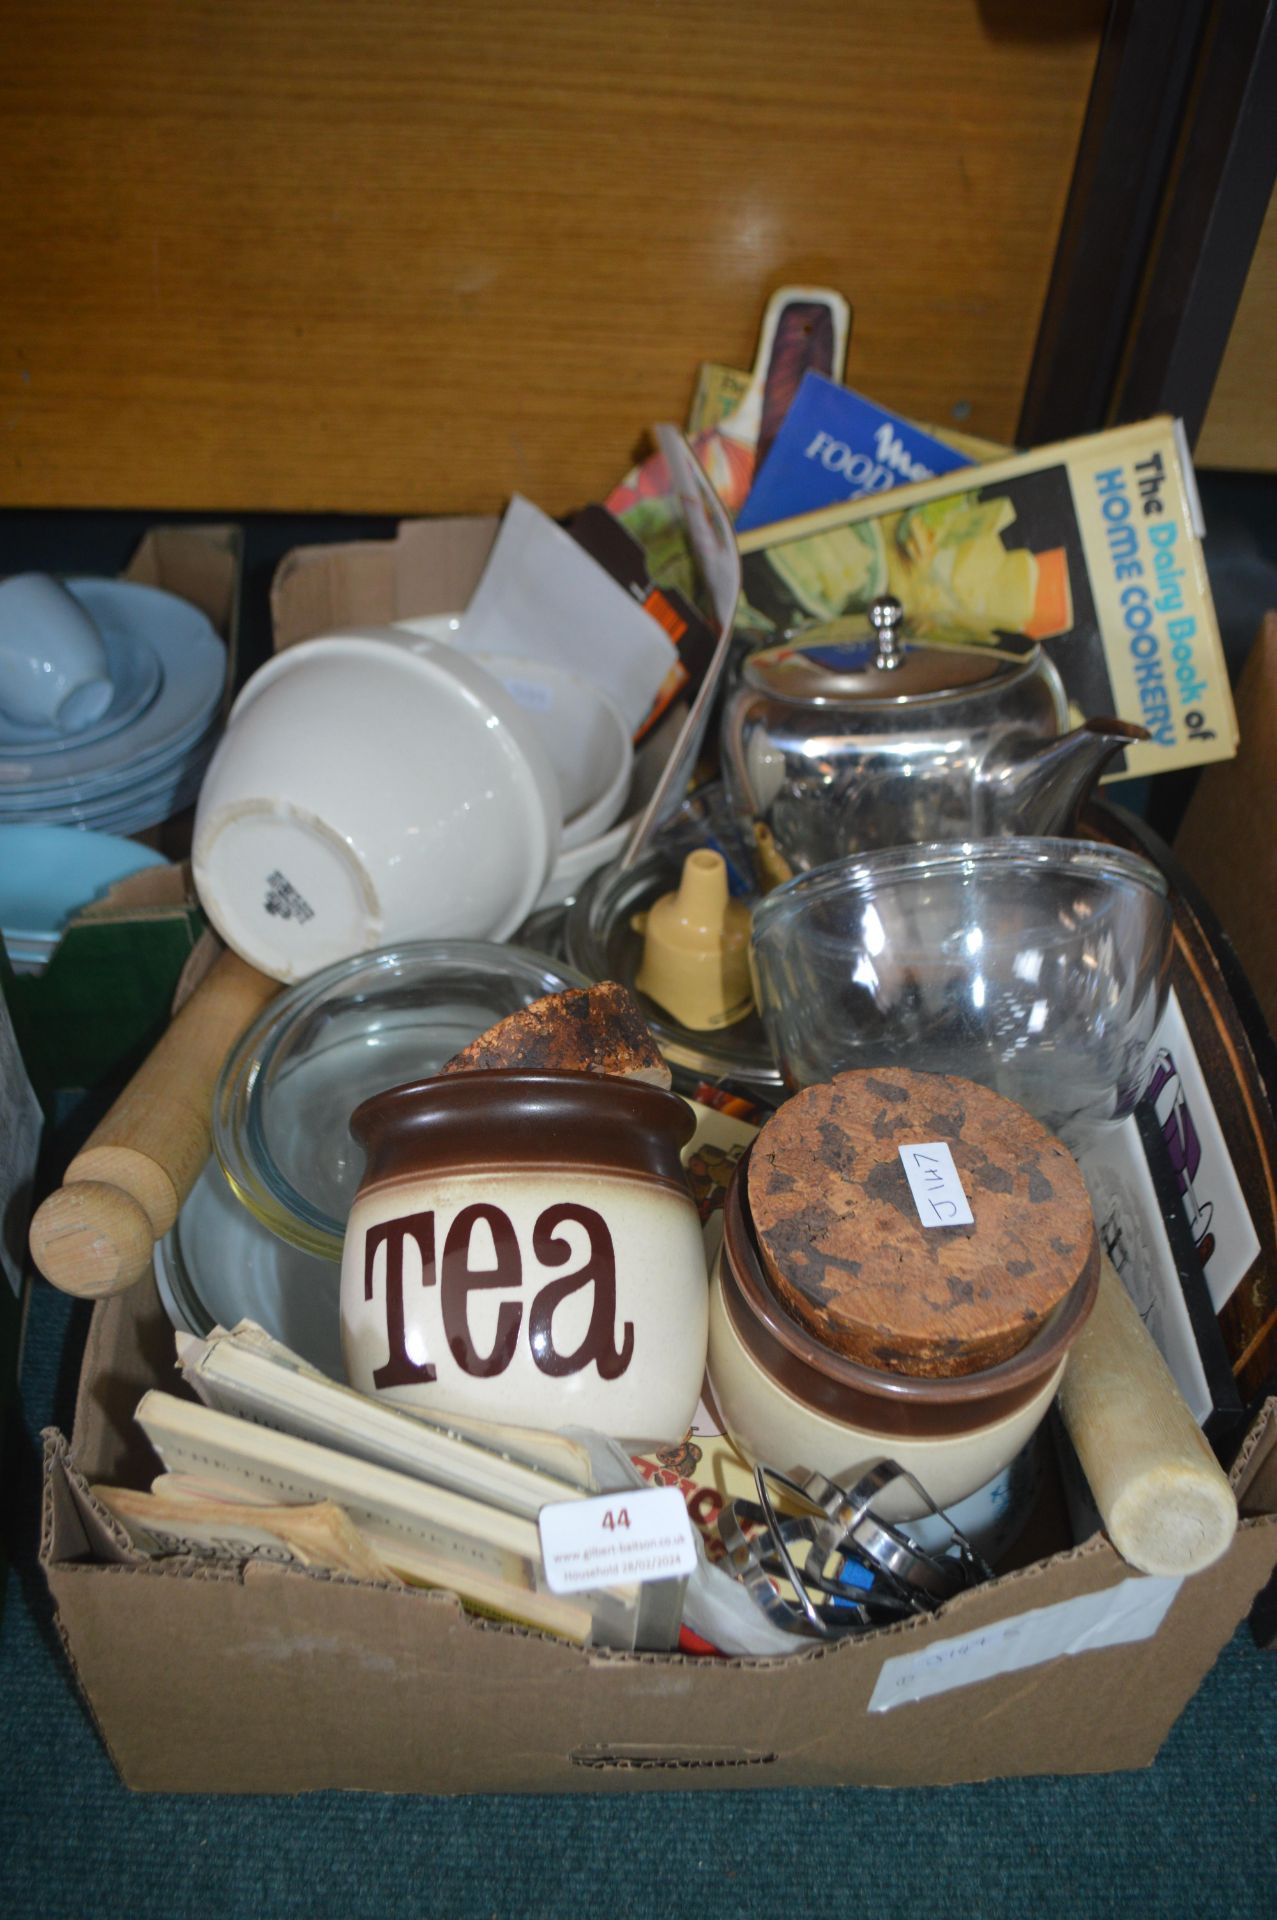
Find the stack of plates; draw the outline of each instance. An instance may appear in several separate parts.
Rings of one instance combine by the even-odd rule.
[[[190,603],[159,589],[101,578],[64,582],[94,622],[102,638],[115,691],[111,704],[99,720],[74,735],[18,723],[0,713],[0,824],[47,823],[89,827],[124,836],[159,823],[193,803],[215,740],[226,671],[225,647],[204,615]]]

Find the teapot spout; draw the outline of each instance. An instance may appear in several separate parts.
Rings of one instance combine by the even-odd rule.
[[[990,802],[990,825],[994,830],[1032,836],[1069,834],[1079,811],[1105,766],[1129,743],[1150,738],[1147,728],[1114,717],[1100,716],[1051,741],[1035,744],[987,769],[982,783]]]

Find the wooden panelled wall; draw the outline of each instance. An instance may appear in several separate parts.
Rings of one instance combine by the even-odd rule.
[[[1201,466],[1277,472],[1277,295],[1277,197],[1273,195],[1196,449],[1196,460]]]
[[[1002,439],[1013,434],[1105,11],[1097,0],[612,0],[3,0],[0,40],[0,503],[411,512],[492,509],[518,488],[555,513],[606,492],[652,419],[683,416],[701,359],[749,364],[766,293],[785,281],[837,285],[855,307],[850,380],[896,408]]]

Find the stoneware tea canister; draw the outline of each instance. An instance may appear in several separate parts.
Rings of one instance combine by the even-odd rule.
[[[350,1128],[368,1158],[344,1236],[341,1287],[342,1340],[348,1379],[357,1390],[432,1414],[457,1413],[515,1425],[591,1427],[633,1445],[670,1442],[686,1433],[701,1394],[707,1341],[708,1295],[701,1227],[679,1156],[695,1125],[692,1109],[676,1094],[633,1080],[567,1072],[485,1071],[441,1076],[388,1090],[357,1107]]]

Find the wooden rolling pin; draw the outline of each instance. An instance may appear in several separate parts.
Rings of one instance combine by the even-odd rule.
[[[1107,1258],[1103,1258],[1096,1306],[1069,1356],[1060,1393],[1060,1409],[1106,1531],[1123,1558],[1140,1571],[1165,1577],[1198,1572],[1220,1558],[1233,1538],[1238,1518],[1234,1495],[1153,1340]]]
[[[32,1218],[29,1244],[38,1269],[53,1285],[73,1294],[94,1297],[122,1291],[149,1270],[154,1242],[168,1231],[210,1154],[212,1101],[217,1077],[231,1046],[278,988],[278,984],[226,950],[183,1006],[139,1070],[67,1168],[62,1187],[46,1198]]]

